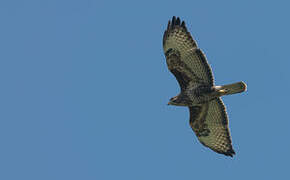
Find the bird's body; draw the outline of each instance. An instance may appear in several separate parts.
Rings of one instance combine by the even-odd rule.
[[[180,19],[173,17],[172,21],[169,21],[168,26],[163,37],[163,47],[168,68],[176,78],[181,88],[180,94],[170,99],[169,104],[179,106],[188,106],[190,113],[190,125],[201,143],[215,151],[232,157],[235,153],[232,147],[230,134],[228,127],[228,119],[224,105],[220,97],[224,95],[239,93],[246,90],[246,85],[242,82],[221,86],[215,86],[212,72],[210,67],[203,52],[198,48],[196,43],[188,32],[184,22],[180,22]]]

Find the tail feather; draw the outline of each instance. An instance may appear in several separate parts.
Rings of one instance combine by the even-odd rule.
[[[244,82],[240,81],[242,82],[239,82],[231,84],[220,86],[216,86],[218,87],[218,91],[221,93],[223,94],[221,95],[227,95],[239,93],[246,91],[247,86]]]

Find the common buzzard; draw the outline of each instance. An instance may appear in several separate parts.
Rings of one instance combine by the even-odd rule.
[[[169,22],[163,37],[163,47],[168,68],[178,81],[181,89],[180,94],[170,99],[168,105],[184,106],[188,106],[190,114],[190,125],[201,143],[216,152],[232,157],[235,153],[232,146],[230,133],[228,126],[228,117],[221,96],[244,92],[246,89],[246,84],[242,82],[220,86],[215,86],[212,72],[210,67],[203,52],[198,48],[196,43],[188,31],[184,21],[180,22],[180,18],[173,17]]]

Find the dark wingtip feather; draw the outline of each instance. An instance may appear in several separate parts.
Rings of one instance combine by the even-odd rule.
[[[186,28],[184,20],[183,22],[182,20],[181,27]]]
[[[175,23],[175,25],[180,25],[180,18],[178,16],[177,19]]]
[[[224,154],[223,155],[232,157],[236,154],[232,147],[229,147],[229,149],[225,151],[223,150],[212,149],[211,147],[211,149],[216,152],[220,154]],[[205,146],[209,147],[206,145],[205,145]]]
[[[176,20],[176,16],[173,16],[172,19],[172,23],[174,24]]]
[[[232,156],[236,154],[234,150],[232,148],[230,149],[224,153],[222,154],[225,154],[227,156],[234,157]]]
[[[175,15],[174,17],[173,15],[171,25],[171,29],[173,29],[175,25],[176,19]]]

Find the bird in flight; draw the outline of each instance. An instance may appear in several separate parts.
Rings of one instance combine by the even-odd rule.
[[[231,138],[228,123],[228,118],[225,106],[222,101],[221,96],[244,92],[246,89],[246,85],[244,82],[240,82],[219,86],[215,85],[211,68],[203,52],[198,48],[197,44],[188,31],[184,22],[174,16],[171,21],[169,21],[163,37],[163,48],[165,55],[168,68],[177,80],[180,86],[180,93],[176,96],[170,99],[168,105],[182,106],[186,106],[189,108],[190,116],[190,125],[200,142],[207,147],[218,153],[233,157],[235,152],[232,146]]]

